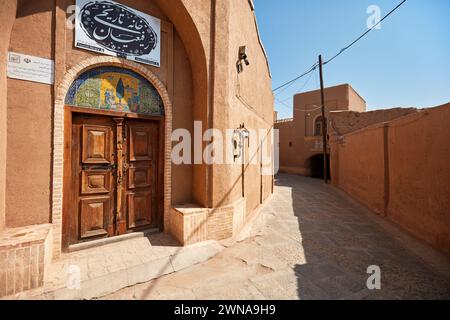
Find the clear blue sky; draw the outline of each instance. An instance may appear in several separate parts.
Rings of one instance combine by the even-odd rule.
[[[324,68],[324,78],[325,86],[331,86],[343,83],[349,83],[366,99],[369,110],[403,106],[428,107],[450,102],[450,0],[409,0],[383,22],[380,30],[374,30],[352,47]],[[312,65],[321,53],[326,61],[367,29],[366,21],[369,16],[366,12],[369,5],[379,5],[382,17],[396,6],[401,0],[254,0],[261,36],[269,58],[274,88],[300,74]],[[308,83],[304,86],[309,77],[300,80],[287,90],[276,97],[290,107],[276,101],[276,109],[279,113],[279,119],[292,116],[292,95],[297,92],[313,90],[319,87],[318,76],[315,72]]]

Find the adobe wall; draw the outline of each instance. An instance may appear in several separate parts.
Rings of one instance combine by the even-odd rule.
[[[298,158],[299,154],[296,152],[296,148],[298,145],[298,139],[294,136],[293,132],[294,128],[293,123],[294,125],[293,118],[289,121],[280,121],[275,123],[275,129],[279,130],[279,152],[280,170],[284,172],[295,173],[299,172],[289,172],[294,169],[297,165],[299,160]]]
[[[365,112],[347,111],[331,111],[330,117],[332,120],[332,126],[331,130],[335,129],[335,134],[342,135],[364,128],[373,124],[385,122],[413,113],[417,112],[417,109],[413,108],[392,108],[394,109],[378,110]]]
[[[350,86],[349,85],[348,96],[348,101],[349,105],[348,110],[350,111],[361,112],[365,112],[366,110],[366,103],[364,99]]]
[[[195,45],[195,32],[189,32],[191,27],[184,21],[179,21],[177,11],[182,9],[166,1],[156,1],[175,24],[184,42],[193,42],[189,45],[185,44],[192,66],[194,82],[194,120],[203,121],[203,129],[214,128],[221,130],[234,129],[243,124],[249,129],[270,128],[273,124],[273,99],[269,72],[266,58],[260,42],[250,1],[232,0],[191,1],[185,0],[181,1],[188,13],[198,33],[201,46]],[[242,195],[242,169],[240,163],[233,165],[221,165],[207,166],[203,164],[193,166],[194,185],[193,198],[194,202],[205,207],[213,208],[232,204],[239,200]],[[236,69],[239,46],[247,45],[251,66],[244,66],[244,72],[238,76]],[[245,196],[252,200],[246,201],[248,210],[253,209],[260,201],[260,188],[243,188],[249,191]],[[259,165],[246,166],[245,181],[260,181]],[[263,177],[263,198],[268,196],[272,189],[272,177]],[[203,67],[199,63],[201,55],[206,57],[206,71],[200,72]],[[231,144],[231,140],[224,143]],[[206,80],[203,75],[208,75]],[[204,147],[209,143],[203,143]]]
[[[331,175],[333,184],[344,190],[350,195],[364,203],[372,210],[378,214],[382,214],[384,210],[384,151],[383,126],[372,127],[362,131],[344,136],[344,142],[336,144],[331,143]]]
[[[449,163],[450,153],[450,144],[448,140],[450,133],[450,103],[439,107],[411,112],[411,110],[403,110],[407,115],[384,123],[380,123],[340,136],[334,136],[331,143],[332,183],[337,186],[376,212],[381,214],[419,238],[439,249],[450,254],[450,216],[449,212],[450,202],[450,167]],[[378,120],[386,120],[389,110],[374,114]],[[400,110],[393,110],[390,116],[402,114]]]
[[[214,7],[213,1],[199,1],[179,0],[175,1],[159,0],[154,0],[167,16],[174,25],[176,31],[182,40],[189,59],[192,71],[193,99],[195,107],[193,111],[193,119],[196,121],[201,121],[204,129],[208,128],[210,124],[209,116],[213,107],[213,103],[209,89],[213,86],[213,78],[211,74],[211,70],[214,65],[212,54],[213,50],[211,43],[214,36],[212,31]],[[192,171],[193,180],[192,193],[192,201],[207,208],[210,204],[210,196],[207,191],[210,176],[209,172],[211,170],[204,164],[194,164]]]
[[[321,101],[320,90],[316,90],[299,94],[294,96],[294,108],[293,112],[294,116],[293,120],[289,125],[282,122],[275,123],[275,128],[279,130],[280,138],[280,171],[290,173],[303,175],[307,176],[311,175],[311,169],[310,158],[315,155],[319,154],[323,154],[321,137],[314,136],[314,124],[316,119],[321,116]],[[346,83],[341,85],[325,88],[325,103],[327,115],[331,112],[338,110],[360,110],[365,111],[366,105],[365,101],[361,98],[351,86]]]
[[[48,223],[50,219],[50,208],[52,137],[52,121],[53,89],[51,85],[13,79],[7,79],[7,99],[8,103],[7,120],[7,166],[6,189],[6,227],[15,227],[28,225]],[[14,23],[9,44],[9,50],[54,60],[54,30],[53,32],[55,1],[50,0],[41,1],[18,1],[17,17]]]
[[[236,128],[243,124],[252,129],[271,128],[273,121],[273,100],[267,61],[259,39],[250,2],[235,0],[188,1],[184,0],[167,2],[162,0],[146,1],[123,0],[119,2],[159,18],[163,21],[162,40],[162,68],[147,66],[167,87],[173,106],[173,129],[186,128],[193,133],[193,121],[202,121],[203,130],[213,127],[220,129]],[[8,79],[8,127],[6,189],[7,227],[15,227],[49,222],[52,202],[51,186],[52,176],[53,114],[54,88],[44,84]],[[74,48],[74,31],[67,26],[66,20],[74,13],[66,10],[76,0],[44,0],[38,2],[22,1],[17,19],[12,12],[7,15],[14,23],[9,50],[38,56],[55,60],[55,88],[61,83],[67,71],[89,58],[99,56],[92,52]],[[173,166],[173,172],[172,204],[195,203],[205,207],[221,206],[234,203],[242,197],[241,165],[211,166],[201,164]],[[260,168],[258,164],[246,167],[245,181],[262,181],[262,188],[246,187],[247,206],[250,211],[271,193],[273,177],[259,177]],[[240,45],[248,45],[251,64],[238,79],[235,65]],[[0,202],[2,196],[0,182]],[[255,83],[254,78],[262,79]]]
[[[236,129],[243,124],[247,129],[256,130],[265,129],[269,136],[265,137],[266,141],[270,141],[274,122],[274,100],[272,92],[270,72],[266,55],[259,36],[254,12],[249,1],[228,0],[230,18],[228,42],[223,49],[228,56],[224,71],[228,78],[228,101],[222,111],[215,109],[214,125],[229,129]],[[244,193],[245,199],[247,216],[266,199],[272,192],[273,177],[269,175],[261,175],[261,152],[265,153],[272,159],[273,148],[271,143],[268,143],[266,151],[259,148],[253,151],[246,146],[246,160],[257,160],[253,163],[247,164],[244,171],[244,186],[242,191],[242,168],[240,159],[232,166],[220,168],[215,171],[214,186],[221,186],[221,182],[228,178],[228,189],[214,190],[214,203],[219,203],[225,198],[227,204],[237,202]],[[243,71],[238,74],[236,65],[239,55],[239,47],[246,45],[250,65],[243,64]],[[251,144],[258,144],[258,141],[247,141]],[[225,142],[230,145],[230,141]]]
[[[0,19],[6,24],[1,36],[0,53],[3,64],[0,73],[0,147],[6,149],[0,155],[0,229],[4,226],[12,228],[38,224],[48,231],[48,245],[43,250],[49,261],[60,257],[62,250],[63,199],[64,95],[73,80],[85,70],[104,64],[125,65],[148,77],[160,93],[166,107],[165,138],[169,143],[171,130],[186,128],[194,138],[193,120],[201,121],[203,130],[214,128],[222,130],[237,128],[242,124],[251,129],[271,129],[273,125],[273,99],[267,62],[258,34],[250,1],[228,0],[193,1],[187,0],[148,0],[144,1],[116,0],[121,3],[161,19],[161,68],[155,68],[74,48],[74,31],[68,23],[75,13],[68,9],[76,0],[50,0],[34,1],[20,0],[17,17],[15,5],[8,7],[0,1]],[[164,229],[184,244],[211,239],[219,240],[236,236],[255,208],[272,194],[273,187],[273,175],[261,176],[260,163],[245,166],[243,173],[240,162],[233,165],[174,165],[170,163],[170,146],[166,144],[164,150]],[[8,50],[55,60],[55,86],[5,78],[5,58]],[[244,76],[238,77],[235,63],[240,45],[248,45],[252,65]],[[201,208],[199,217],[186,215],[175,208],[184,206]],[[270,156],[274,146],[269,145],[266,151]],[[259,149],[255,155],[258,159],[262,153]],[[20,233],[23,228],[9,230]],[[5,196],[5,206],[1,205]]]
[[[0,20],[2,23],[2,31],[0,34],[0,92],[3,94],[0,94],[0,229],[4,228],[5,224],[5,205],[6,183],[6,165],[7,143],[7,73],[6,75],[7,67],[7,62],[9,42],[17,8],[17,1],[13,0],[2,0],[0,3]]]
[[[395,222],[413,234],[440,249],[450,254],[450,144],[449,140],[450,134],[450,103],[440,107],[423,110],[420,115],[414,115],[393,121],[389,128],[389,167],[390,177],[388,218]]]
[[[8,79],[8,135],[7,152],[8,156],[6,180],[6,226],[14,227],[50,222],[52,147],[52,123],[54,92],[52,86],[38,83]],[[78,49],[74,47],[74,31],[67,27],[66,20],[73,12],[66,12],[67,8],[76,2],[69,0],[58,0],[55,8],[55,1],[46,0],[38,2],[21,1],[21,6],[11,34],[9,50],[51,59],[55,59],[55,85],[58,86],[66,72],[81,61],[98,55],[88,51]],[[174,112],[173,129],[186,128],[193,132],[194,108],[194,97],[191,65],[183,43],[176,31],[172,31],[170,22],[162,33],[162,46],[161,50],[162,68],[146,67],[157,75],[170,92]],[[173,166],[172,178],[179,183],[173,184],[172,193],[172,203],[192,202],[193,197],[193,171],[191,165]],[[149,1],[141,2],[128,0],[120,2],[166,21],[169,20],[157,5]]]

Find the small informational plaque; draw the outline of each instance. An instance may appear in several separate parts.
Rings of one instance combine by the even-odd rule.
[[[7,71],[7,76],[10,78],[48,84],[54,84],[54,61],[49,59],[12,52],[9,52],[8,58]]]

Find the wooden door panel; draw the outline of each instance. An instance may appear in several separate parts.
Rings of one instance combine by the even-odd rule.
[[[80,238],[83,239],[107,235],[109,226],[109,218],[111,215],[111,200],[109,196],[102,197],[90,198],[81,199],[80,204]]]
[[[131,229],[139,227],[147,226],[151,225],[151,214],[152,210],[151,205],[151,193],[149,190],[148,192],[130,193],[128,195],[128,228]]]
[[[150,126],[140,125],[131,125],[129,135],[130,139],[129,154],[129,159],[131,162],[142,161],[148,161],[152,160],[152,133],[152,129]]]
[[[111,161],[111,141],[112,131],[110,127],[87,125],[83,125],[82,134],[82,164],[109,164]]]
[[[112,118],[79,114],[73,114],[72,121],[71,162],[71,175],[70,205],[68,209],[68,222],[66,240],[68,245],[114,235],[114,216],[115,200],[114,175],[114,136],[115,128]]]
[[[136,167],[132,165],[129,169],[128,174],[128,179],[129,189],[143,188],[147,188],[151,187],[151,166],[140,166]]]
[[[128,229],[133,229],[147,227],[157,227],[158,223],[156,205],[157,184],[156,183],[157,169],[158,141],[159,135],[157,122],[131,120],[127,120],[126,126],[127,138],[127,153],[126,158],[128,162],[126,166],[126,180],[125,191],[127,202],[126,208],[127,224]]]
[[[109,193],[113,190],[111,189],[112,181],[112,176],[111,171],[107,170],[96,170],[92,171],[82,171],[81,194],[84,195],[96,194],[105,193]]]
[[[73,114],[72,123],[70,150],[71,163],[70,168],[70,195],[66,198],[70,203],[66,214],[69,218],[65,243],[73,244],[140,230],[151,227],[160,227],[159,202],[158,198],[160,194],[158,183],[163,179],[158,179],[159,167],[159,141],[160,133],[159,122],[143,120],[81,114]]]

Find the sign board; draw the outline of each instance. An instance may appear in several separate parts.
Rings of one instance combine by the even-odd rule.
[[[18,53],[13,52],[9,52],[7,66],[7,76],[10,78],[30,81],[48,84],[54,84],[54,61],[49,59],[42,58]]]
[[[109,0],[102,1],[96,0],[76,0],[75,39],[75,45],[76,47],[100,53],[119,57],[153,66],[160,67],[161,21],[154,17]]]

